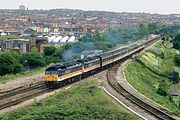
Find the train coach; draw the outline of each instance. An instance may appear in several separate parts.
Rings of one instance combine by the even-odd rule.
[[[113,64],[117,64],[117,63],[126,59],[134,54],[135,54],[142,50],[146,47],[152,44],[160,39],[160,36],[157,36],[157,37],[150,40],[146,42],[142,43],[135,43],[122,48],[117,49],[101,54],[102,55],[88,57],[84,59],[80,59],[63,63],[59,65],[55,65],[46,69],[45,71],[45,75],[44,79],[46,84],[49,88],[54,88],[74,82],[79,80],[96,73],[113,65]]]

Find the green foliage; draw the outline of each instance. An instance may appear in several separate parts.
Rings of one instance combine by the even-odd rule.
[[[153,33],[157,28],[157,23],[149,23],[148,25],[148,29],[149,33]]]
[[[161,35],[166,36],[171,36],[172,39],[172,35],[173,36],[179,31],[180,27],[179,25],[168,26],[164,25],[159,29],[159,33],[161,33]]]
[[[52,56],[44,56],[44,58],[46,62],[47,65],[51,63],[60,63],[61,61],[60,57]]]
[[[71,45],[67,45],[69,44],[56,48],[52,46],[49,46],[44,49],[44,57],[47,65],[51,63],[60,63],[62,61],[63,57],[63,53],[67,50],[68,50]]]
[[[53,55],[53,56],[58,57],[61,59],[64,58],[62,56],[65,51],[69,49],[70,49],[71,45],[67,45],[69,44],[66,45],[61,47],[58,47]]]
[[[53,46],[48,46],[44,48],[44,55],[46,56],[50,56],[54,54],[56,50],[57,49]]]
[[[166,46],[162,45],[162,43],[158,43],[155,47],[150,50],[148,50],[144,53],[141,55],[140,60],[134,61],[129,64],[126,69],[125,72],[126,77],[128,81],[133,87],[146,96],[159,104],[164,107],[169,111],[169,113],[179,116],[180,114],[179,108],[177,104],[175,104],[174,99],[168,94],[169,88],[178,89],[180,88],[180,84],[173,84],[170,80],[169,78],[174,68],[180,73],[180,69],[176,68],[173,63],[174,57],[177,51],[177,50],[170,48]],[[163,57],[158,56],[162,53],[164,53]],[[177,97],[177,101],[179,101],[179,97]],[[159,66],[158,64],[159,61]]]
[[[35,67],[39,67],[44,65],[45,63],[45,61],[43,57],[40,53],[28,52],[30,53],[24,53],[21,58],[21,62],[24,66]]]
[[[35,53],[38,52],[37,48],[35,47],[34,46],[31,50],[31,52]]]
[[[176,49],[180,50],[180,33],[178,34],[177,34],[173,40],[173,47]]]
[[[166,82],[164,80],[159,84],[158,88],[157,93],[162,96],[167,96],[168,94],[167,95],[167,90],[168,90]]]
[[[156,45],[157,46],[149,50],[148,51],[147,53],[143,53],[146,54],[150,54],[148,53],[149,51],[150,52],[154,54],[155,55],[157,60],[158,60],[158,65],[157,63],[158,68],[153,70],[155,71],[161,75],[168,77],[171,77],[172,75],[172,73],[174,69],[173,66],[174,68],[174,57],[176,54],[175,50],[174,50],[170,47],[173,45],[169,42],[171,41],[166,41],[163,43],[159,43]]]
[[[15,74],[21,71],[22,70],[22,66],[19,62],[18,57],[20,57],[16,54],[12,53],[3,53],[1,54],[0,55],[0,75],[3,76],[1,75],[11,74]]]
[[[176,55],[174,59],[175,62],[177,66],[180,66],[180,55]]]
[[[42,119],[53,120],[103,120],[101,119],[108,120],[133,120],[138,119],[138,118],[129,113],[124,109],[119,107],[112,103],[109,99],[99,87],[97,87],[97,83],[94,79],[93,81],[84,83],[79,86],[68,91],[63,91],[55,95],[50,97],[49,99],[38,102],[35,102],[33,106],[31,106],[9,113],[5,115],[1,116],[1,120],[40,120]]]
[[[139,33],[143,36],[148,34],[148,29],[144,24],[140,24],[138,29]]]
[[[0,42],[1,40],[14,39],[18,38],[18,36],[17,36],[0,36]]]
[[[165,41],[166,40],[165,37],[162,37],[162,40]]]

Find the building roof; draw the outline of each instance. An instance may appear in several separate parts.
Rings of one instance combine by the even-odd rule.
[[[6,39],[8,40],[3,40],[3,42],[16,41],[29,42],[31,40],[27,39]]]

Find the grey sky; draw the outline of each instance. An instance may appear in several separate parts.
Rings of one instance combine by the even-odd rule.
[[[1,0],[0,7],[1,9],[8,8],[18,8],[19,5],[22,4],[26,5],[28,8],[33,9],[42,9],[61,8],[79,9],[88,10],[104,10],[108,11],[125,12],[137,12],[156,13],[167,14],[171,13],[175,13],[180,14],[180,0]]]

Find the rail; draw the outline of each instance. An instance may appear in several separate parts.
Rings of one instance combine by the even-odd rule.
[[[156,117],[157,118],[163,120],[174,120],[176,119],[172,117],[163,111],[150,105],[147,103],[146,103],[135,96],[129,92],[118,83],[118,80],[117,82],[115,75],[116,77],[117,70],[120,65],[120,64],[117,65],[109,69],[107,73],[107,76],[109,84],[120,94],[128,100],[135,104],[136,105],[140,107],[146,111],[150,113]]]

